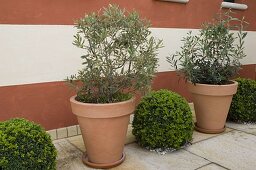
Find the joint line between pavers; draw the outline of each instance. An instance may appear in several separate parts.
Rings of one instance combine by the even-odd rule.
[[[232,130],[233,131],[237,131],[245,133],[251,135],[256,136],[256,134],[255,134],[241,130],[237,129],[236,129]],[[231,131],[230,131],[230,132],[231,132]]]
[[[225,169],[230,170],[232,170],[228,168],[223,166],[224,165],[219,164],[215,162],[212,163],[215,164]]]
[[[74,144],[72,143],[67,139],[66,139],[68,143],[75,147],[77,149],[81,152],[83,152],[81,153],[87,152],[82,150]]]
[[[235,130],[236,129],[231,129],[230,131],[224,132],[215,136],[210,137],[205,139],[203,139],[199,141],[192,143],[192,145],[197,143],[211,139],[217,137],[231,132]]]
[[[210,162],[197,168],[194,170],[197,170],[204,167],[209,165],[213,163],[214,162]]]
[[[230,169],[223,166],[215,162],[211,162],[207,164],[200,167],[194,170],[200,170],[200,169],[209,165],[214,164],[218,166],[227,170],[231,170]]]
[[[209,163],[209,164],[207,164],[203,166],[196,169],[196,170],[205,166],[206,166],[212,163],[217,165],[228,170],[231,170],[227,168],[222,165],[219,164],[210,160],[209,160],[206,158],[202,156],[196,154],[192,152],[187,150],[184,148],[184,150],[194,155],[204,159],[210,162]],[[229,133],[228,131],[227,133]]]
[[[186,150],[186,148],[184,148],[184,150],[198,157],[205,159],[207,161],[209,161],[209,163],[214,163],[212,161],[208,160],[208,159],[194,153],[190,151]]]

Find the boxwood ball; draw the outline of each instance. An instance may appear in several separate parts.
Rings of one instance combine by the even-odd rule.
[[[40,125],[34,123],[24,119],[15,118],[4,122],[0,122],[0,169],[9,170],[52,170],[56,169],[56,159],[57,153],[55,148],[52,142],[50,137]]]
[[[231,105],[228,116],[228,120],[230,121],[242,123],[255,123],[256,121],[256,80],[252,80],[243,78],[239,78],[235,80],[238,82],[238,87],[237,92],[233,97]]]
[[[188,142],[192,140],[193,129],[194,127],[192,117],[192,113],[188,104],[186,100],[177,93],[166,90],[160,90],[151,92],[142,98],[141,102],[139,103],[135,112],[133,123],[133,131],[132,131],[136,138],[139,145],[151,149],[162,149],[162,150],[170,148],[174,149],[178,149],[184,145]]]

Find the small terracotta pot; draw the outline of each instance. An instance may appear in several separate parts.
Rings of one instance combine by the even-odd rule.
[[[77,117],[80,127],[86,149],[86,156],[83,156],[83,162],[87,165],[96,168],[108,168],[116,166],[122,163],[124,159],[125,155],[123,153],[124,145],[126,137],[127,130],[130,118],[130,114],[132,114],[135,109],[135,97],[127,101],[116,103],[103,104],[83,103],[75,100],[76,95],[70,98],[72,111]]]
[[[228,113],[232,99],[233,95],[237,92],[238,83],[234,81],[230,81],[230,84],[224,85],[215,85],[201,84],[197,84],[195,85],[190,82],[187,83],[188,90],[191,92],[194,105],[197,122],[196,121],[195,128],[196,130],[205,133],[220,133],[224,131],[225,131],[225,124]]]

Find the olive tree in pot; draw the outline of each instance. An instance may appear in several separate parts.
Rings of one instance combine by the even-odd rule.
[[[97,168],[107,168],[116,166],[123,162],[125,157],[123,150],[130,115],[135,109],[135,97],[133,97],[134,92],[146,93],[150,88],[152,79],[156,70],[158,61],[157,56],[158,49],[162,47],[162,41],[152,37],[149,28],[150,25],[148,21],[140,18],[136,12],[128,12],[115,5],[110,5],[97,13],[92,13],[78,20],[76,24],[77,31],[73,44],[78,47],[84,50],[83,61],[83,68],[75,75],[70,76],[67,80],[77,91],[77,95],[70,98],[72,111],[77,117],[82,133],[86,148],[86,155],[83,156],[83,161],[86,165]]]
[[[167,57],[167,61],[174,67],[187,82],[187,86],[192,95],[192,99],[194,104],[197,122],[195,124],[195,129],[201,132],[208,133],[222,133],[225,129],[225,123],[233,95],[236,93],[238,83],[231,80],[238,72],[241,66],[240,60],[246,56],[244,52],[244,39],[248,33],[242,31],[246,22],[242,19],[233,18],[230,11],[224,13],[220,13],[213,21],[214,22],[204,24],[198,35],[193,35],[190,31],[188,34],[183,40],[183,45],[180,52],[177,52],[173,55]],[[231,29],[238,29],[236,33],[231,31]]]

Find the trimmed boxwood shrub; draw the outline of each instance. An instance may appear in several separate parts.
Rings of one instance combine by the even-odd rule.
[[[34,123],[24,119],[15,118],[4,122],[0,122],[0,169],[9,170],[52,170],[56,169],[56,159],[57,153],[55,148],[52,142],[50,137],[40,125]]]
[[[238,88],[237,92],[234,96],[232,101],[231,106],[229,111],[228,120],[241,123],[255,123],[256,121],[256,81],[254,80],[247,79],[243,78],[239,78],[235,80],[238,82]]]
[[[192,140],[193,128],[194,127],[192,117],[192,113],[188,104],[186,100],[182,97],[176,93],[166,90],[161,90],[157,91],[154,91],[143,97],[137,108],[135,112],[133,123],[133,131],[132,131],[136,138],[139,145],[148,149],[155,149],[166,150],[171,148],[174,149],[178,149]]]

